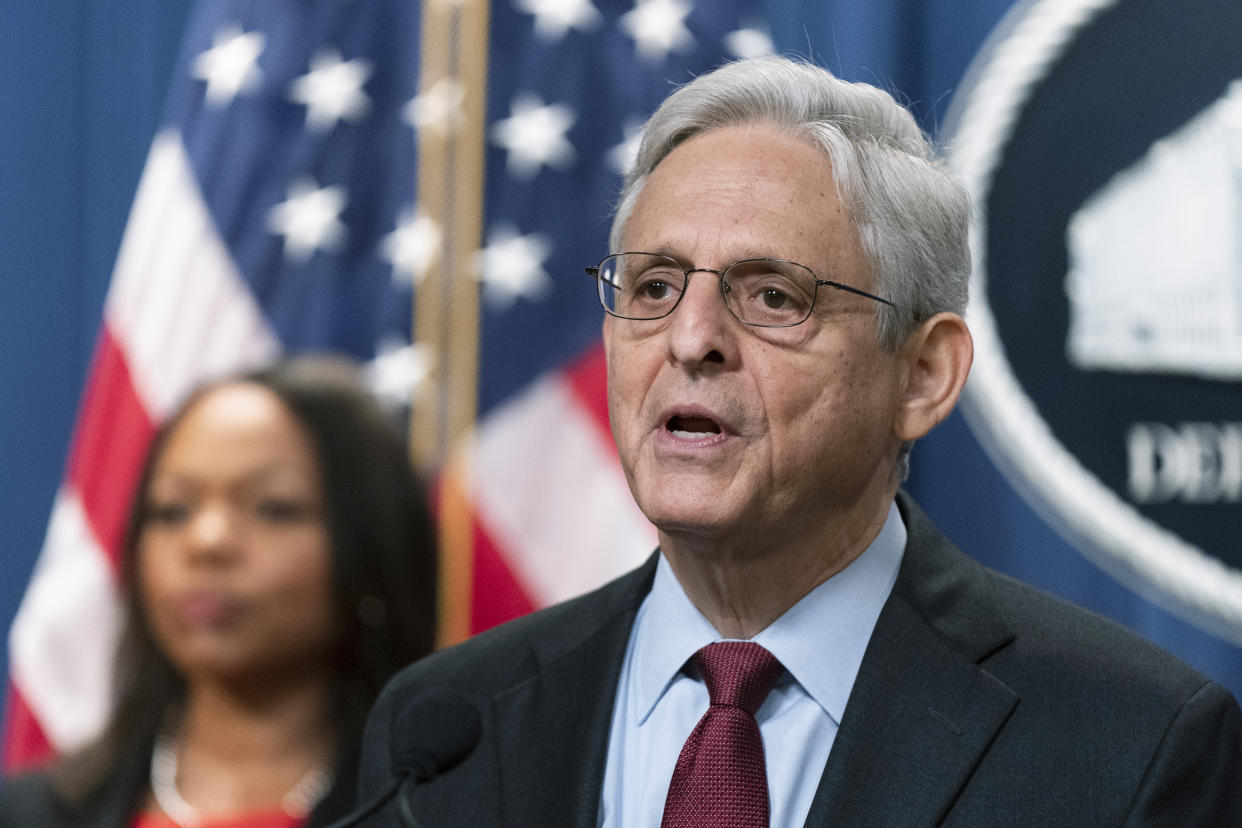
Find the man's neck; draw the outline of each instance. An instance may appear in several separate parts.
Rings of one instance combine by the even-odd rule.
[[[819,585],[850,565],[867,549],[884,527],[892,497],[875,508],[856,512],[830,522],[811,535],[793,538],[770,533],[759,537],[698,537],[660,533],[661,549],[688,598],[724,638],[752,639]]]

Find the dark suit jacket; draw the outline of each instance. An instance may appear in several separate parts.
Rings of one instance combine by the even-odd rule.
[[[43,772],[28,773],[0,783],[0,828],[129,828],[147,790],[151,753],[149,748],[140,755],[118,757],[117,763],[107,782],[90,801],[77,806],[71,806],[60,799],[50,786],[47,774]],[[308,828],[319,828],[346,814],[352,806],[354,790],[357,784],[357,766],[352,757],[338,769],[333,787],[312,813]]]
[[[955,549],[908,498],[898,499],[910,536],[896,585],[876,624],[806,824],[813,826],[913,826],[1242,825],[1242,715],[1230,692],[1122,627],[986,569]],[[453,687],[475,701],[483,719],[481,741],[463,763],[410,791],[412,810],[427,828],[451,826],[596,826],[614,694],[635,611],[651,586],[655,556],[646,565],[593,593],[517,620],[418,662],[391,681],[370,715],[360,778],[362,800],[378,791],[392,776],[391,747],[404,741],[393,722],[420,692],[431,687]],[[391,807],[375,824],[397,824]]]

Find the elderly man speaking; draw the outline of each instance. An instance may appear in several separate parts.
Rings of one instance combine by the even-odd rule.
[[[602,305],[612,429],[632,494],[659,532],[660,548],[641,568],[586,596],[515,621],[413,665],[390,684],[371,716],[362,776],[364,799],[405,777],[388,812],[428,826],[589,826],[1242,825],[1242,715],[1227,690],[1113,624],[988,570],[957,551],[899,489],[911,444],[949,415],[967,378],[973,349],[964,318],[969,267],[966,196],[936,161],[912,117],[884,92],[781,57],[731,63],[676,91],[651,118],[616,212],[610,254],[591,269]],[[448,757],[431,744],[458,719],[473,720]]]

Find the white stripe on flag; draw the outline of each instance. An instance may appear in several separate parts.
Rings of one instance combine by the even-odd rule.
[[[136,391],[154,422],[162,421],[195,385],[207,378],[262,363],[279,353],[279,344],[223,243],[207,210],[179,132],[172,128],[155,136],[122,242],[104,314],[110,328],[126,355]]]
[[[539,379],[531,388],[490,415],[474,434],[470,484],[475,511],[517,579],[538,607],[581,594],[638,565],[656,545],[656,532],[635,505],[613,449],[601,436],[599,427],[581,407],[560,374]]]
[[[63,488],[58,494],[44,547],[10,632],[12,680],[53,746],[60,751],[76,749],[98,734],[107,717],[111,702],[111,667],[122,615],[108,557],[95,541],[78,498]]]

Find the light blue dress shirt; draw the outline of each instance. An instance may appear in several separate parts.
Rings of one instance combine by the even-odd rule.
[[[763,740],[773,828],[802,826],[806,819],[875,623],[896,579],[906,541],[906,529],[894,503],[879,535],[863,554],[842,571],[821,584],[751,640],[771,651],[787,669],[756,714]],[[661,821],[666,794],[684,741],[707,709],[710,699],[701,678],[682,671],[683,664],[701,647],[723,638],[686,596],[664,556],[660,556],[652,589],[636,614],[619,680],[611,727],[598,824],[607,828],[655,828]]]

